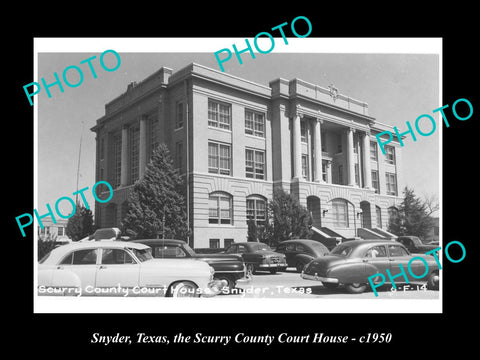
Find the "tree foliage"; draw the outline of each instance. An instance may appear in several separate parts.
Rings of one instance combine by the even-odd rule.
[[[438,210],[438,204],[432,197],[423,200],[416,196],[413,189],[406,187],[403,192],[404,196],[402,203],[400,205],[396,214],[390,218],[389,225],[389,231],[398,236],[410,235],[417,236],[421,238],[425,238],[433,225],[432,213]]]
[[[166,145],[161,144],[154,151],[151,159],[146,168],[144,177],[136,182],[128,199],[128,211],[122,222],[123,232],[135,238],[169,238],[185,240],[188,230],[186,219],[186,203],[184,194],[185,186],[183,179],[174,165]]]
[[[86,209],[84,205],[77,203],[76,208],[75,214],[69,218],[66,228],[66,235],[74,241],[77,241],[93,233],[94,228],[93,221],[93,215],[91,209]]]
[[[266,217],[266,224],[261,226],[256,225],[253,221],[248,221],[248,241],[258,241],[266,243],[272,246],[276,245],[280,242],[285,240],[299,238],[310,238],[312,234],[311,228],[312,224],[312,219],[310,214],[306,208],[300,205],[296,198],[282,189],[275,189],[273,197],[268,203]]]

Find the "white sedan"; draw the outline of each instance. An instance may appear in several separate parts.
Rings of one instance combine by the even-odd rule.
[[[42,295],[141,296],[197,297],[201,296],[208,297],[217,295],[225,285],[221,281],[213,280],[214,270],[206,262],[193,260],[163,259],[154,259],[148,246],[138,243],[115,241],[90,241],[81,243],[77,242],[61,246],[53,250],[40,260],[38,267],[38,294]]]

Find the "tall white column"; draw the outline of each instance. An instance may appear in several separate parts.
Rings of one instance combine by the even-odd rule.
[[[353,139],[353,130],[354,129],[350,128],[347,131],[347,177],[348,185],[351,186],[355,185],[355,175],[354,160]]]
[[[300,115],[295,114],[293,118],[293,146],[294,168],[294,178],[298,178],[298,179],[302,177],[301,166],[301,134]]]
[[[142,116],[140,120],[139,144],[139,179],[142,179],[145,172],[147,155],[147,120],[146,116]]]
[[[126,186],[128,183],[128,132],[128,128],[127,126],[123,126],[122,131],[122,136],[121,157],[121,186]]]
[[[363,165],[364,183],[364,187],[368,189],[372,189],[371,174],[370,152],[370,138],[369,133],[365,133],[363,136]]]
[[[321,121],[320,119],[316,119],[314,123],[314,138],[315,160],[315,168],[314,175],[315,173],[314,181],[317,182],[324,182],[324,181],[322,177],[322,154],[321,131]]]

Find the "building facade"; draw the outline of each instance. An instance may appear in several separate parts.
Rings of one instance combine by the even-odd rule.
[[[389,218],[401,201],[398,192],[402,187],[400,143],[393,141],[386,148],[386,156],[379,149],[375,135],[391,128],[369,116],[367,104],[339,93],[334,87],[324,88],[299,79],[287,80],[279,78],[265,86],[193,63],[176,72],[164,67],[139,83],[131,83],[123,94],[105,105],[105,113],[92,129],[96,134],[96,181],[107,180],[114,188],[113,198],[106,204],[96,204],[95,215],[97,225],[102,227],[119,226],[127,210],[127,199],[134,183],[142,177],[153,150],[160,142],[167,145],[180,172],[186,176],[189,221],[192,232],[190,243],[197,248],[228,246],[232,242],[246,241],[248,218],[259,224],[265,221],[266,204],[276,187],[281,187],[295,196],[312,213],[314,233],[321,237],[354,237],[378,238],[385,236]]]

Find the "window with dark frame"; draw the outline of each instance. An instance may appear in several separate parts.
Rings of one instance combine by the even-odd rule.
[[[397,189],[396,174],[392,173],[386,173],[386,191],[387,195],[392,195],[396,196],[397,194]]]
[[[122,138],[121,134],[116,134],[113,138],[114,151],[113,153],[114,157],[113,186],[115,188],[119,187],[121,183],[121,156]]]
[[[251,110],[245,109],[245,133],[247,134],[256,136],[264,138],[265,136],[265,117],[263,113],[256,112]]]
[[[346,201],[342,199],[335,199],[332,201],[333,221],[335,226],[338,227],[349,227],[348,210],[348,205]]]
[[[302,159],[301,157],[302,163],[302,175],[304,179],[309,180],[309,168],[308,155],[304,154],[302,154]]]
[[[139,127],[140,126],[136,125],[129,128],[129,138],[130,142],[129,146],[130,162],[129,160],[130,166],[130,183],[132,184],[139,179]]]
[[[179,100],[176,104],[176,114],[175,129],[178,129],[183,127],[184,115],[184,103],[180,101]]]
[[[232,206],[232,196],[226,193],[215,192],[209,195],[209,224],[233,224],[233,220],[232,215],[233,215]]]
[[[212,127],[216,127],[222,129],[231,130],[231,105],[210,100],[208,102],[208,125]]]
[[[379,181],[378,172],[377,170],[372,170],[371,172],[371,176],[372,186],[375,190],[375,193],[380,193]]]
[[[209,239],[209,248],[214,249],[218,249],[220,246],[220,239]]]
[[[385,159],[386,163],[394,165],[395,163],[395,148],[392,146],[385,146]]]
[[[254,221],[255,225],[260,226],[265,226],[266,222],[266,200],[262,198],[258,197],[250,197],[246,199],[247,211],[247,221]]]
[[[261,179],[265,179],[265,152],[262,150],[246,149],[245,154],[245,165],[246,177],[249,178]]]
[[[308,143],[308,137],[307,124],[308,124],[306,120],[302,119],[300,123],[301,133],[301,142],[304,143]]]
[[[370,159],[376,161],[378,161],[378,154],[377,143],[375,141],[371,141],[370,144]]]
[[[231,175],[231,149],[230,145],[213,142],[208,142],[208,173],[214,173],[224,175]]]

